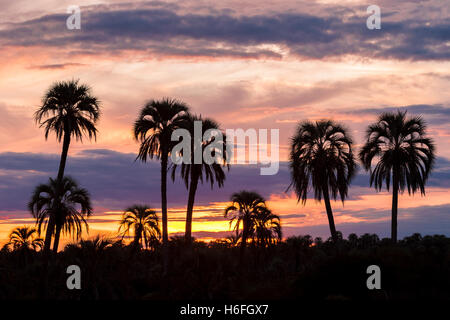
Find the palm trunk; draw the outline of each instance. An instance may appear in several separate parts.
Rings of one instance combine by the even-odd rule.
[[[168,240],[168,228],[167,205],[167,173],[168,159],[168,155],[164,150],[161,159],[161,200],[162,216],[163,238],[163,245],[167,246]]]
[[[188,245],[191,244],[192,238],[191,233],[192,235],[192,224],[193,210],[196,192],[198,184],[198,177],[193,171],[195,170],[192,170],[191,175],[191,179],[189,188],[189,192],[187,210],[186,218],[185,235],[185,240]]]
[[[391,239],[393,243],[397,243],[397,223],[398,203],[398,192],[399,186],[396,169],[394,167],[393,176],[393,190],[392,205],[392,209],[391,230]]]
[[[60,184],[63,178],[64,174],[67,157],[70,143],[70,132],[65,132],[63,142],[61,157],[58,171],[57,180],[57,184]],[[48,222],[47,227],[44,245],[43,249],[44,253],[50,253],[51,243],[52,237],[55,230],[55,218],[51,215]],[[60,231],[55,234],[55,241],[58,236],[58,243],[59,241]],[[59,195],[56,196],[59,197]],[[57,243],[56,246],[57,248]]]
[[[56,225],[55,234],[53,249],[53,252],[56,253],[57,253],[59,244],[60,236],[61,231],[62,227],[61,225]]]
[[[62,188],[61,184],[63,179],[68,153],[71,138],[70,137],[70,133],[67,129],[64,134],[63,145],[59,168],[58,172],[57,181],[58,191],[57,198],[59,199],[61,195],[60,193]],[[53,247],[53,252],[56,253],[58,249],[59,242],[61,230],[62,226],[57,226],[55,223],[54,226],[56,226],[54,242]],[[59,212],[55,212],[54,214],[60,214]]]
[[[64,176],[64,174],[66,163],[69,147],[71,138],[70,137],[70,132],[66,131],[64,134],[63,146],[62,151],[60,162],[57,179],[58,182],[61,182]]]
[[[248,230],[249,224],[246,217],[243,221],[243,225],[242,240],[240,250],[240,261],[242,264],[245,254],[246,244],[248,236]]]
[[[47,226],[45,239],[44,244],[43,252],[46,254],[50,252],[51,242],[54,229],[54,218],[52,214],[49,218],[49,220]]]
[[[331,205],[329,195],[328,187],[326,184],[323,188],[323,195],[328,219],[330,230],[331,235],[334,242],[337,242],[338,239],[334,221]]]
[[[162,220],[162,226],[163,230],[162,241],[163,269],[163,276],[167,276],[169,266],[168,237],[168,228],[167,205],[167,176],[168,156],[168,152],[163,149],[161,159],[161,198]]]
[[[140,246],[139,241],[141,237],[142,233],[142,231],[139,227],[138,230],[135,231],[135,236],[133,242],[133,251],[139,251]]]

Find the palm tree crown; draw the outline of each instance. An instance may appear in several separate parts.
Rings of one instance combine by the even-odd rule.
[[[73,81],[58,82],[51,87],[45,94],[41,106],[35,113],[35,120],[39,123],[41,127],[45,127],[45,138],[47,139],[50,131],[54,131],[59,142],[67,131],[77,139],[81,141],[84,134],[88,135],[89,138],[96,138],[97,129],[95,128],[95,124],[98,120],[100,115],[99,102],[97,98],[91,95],[89,87],[79,83],[78,79]]]
[[[202,156],[202,163],[195,163],[194,158],[195,150],[197,147],[193,138],[191,141],[191,159],[190,163],[185,163],[183,162],[179,165],[174,164],[172,168],[172,178],[174,181],[177,167],[181,168],[180,174],[185,183],[186,187],[188,187],[191,180],[197,178],[202,182],[204,178],[206,182],[209,182],[212,188],[215,182],[221,188],[226,178],[223,166],[229,167],[227,161],[226,136],[222,131],[222,140],[217,139],[213,136],[208,139],[202,139],[201,144],[201,151],[202,155],[206,147],[214,143],[217,148],[214,148],[213,155],[218,157],[221,161],[220,163],[215,162],[211,164],[205,162]],[[197,121],[201,122],[202,128],[201,136],[204,136],[205,132],[212,130],[220,130],[219,124],[215,121],[209,118],[203,118],[199,116],[189,114],[183,123],[182,128],[188,130],[192,138],[194,135],[194,123]],[[217,146],[218,143],[221,146]]]
[[[254,217],[254,226],[252,234],[253,242],[254,243],[262,247],[265,247],[282,240],[281,222],[279,216],[275,214],[270,210],[266,208],[265,210],[261,210],[256,213]]]
[[[308,121],[300,123],[296,132],[292,140],[290,158],[290,165],[292,182],[289,188],[293,187],[297,195],[299,201],[306,202],[310,184],[314,188],[314,198],[320,201],[324,197],[331,233],[334,239],[337,239],[336,234],[329,196],[330,191],[333,198],[335,199],[339,196],[343,202],[347,196],[349,184],[355,173],[356,166],[352,149],[352,140],[349,136],[346,129],[340,125],[330,120],[322,120],[314,123]]]
[[[426,125],[421,117],[406,118],[406,112],[399,112],[395,113],[385,113],[380,115],[377,122],[369,126],[366,135],[366,143],[360,151],[359,156],[366,170],[370,170],[370,186],[374,185],[377,190],[382,190],[384,182],[388,191],[395,170],[399,185],[399,191],[403,192],[407,188],[409,193],[415,193],[418,189],[423,195],[425,192],[425,184],[433,166],[435,158],[435,147],[433,141],[429,138],[425,137],[426,133]],[[372,163],[376,158],[378,161],[373,170]]]
[[[136,248],[140,247],[142,242],[145,246],[147,248],[151,247],[154,243],[159,241],[161,235],[158,218],[156,214],[156,211],[145,205],[135,205],[126,209],[123,214],[120,224],[119,232],[123,229],[122,238],[129,234],[133,228],[134,234],[134,239],[133,243]]]
[[[9,238],[9,242],[8,244],[12,246],[14,250],[29,249],[34,250],[41,249],[43,245],[43,240],[39,236],[37,231],[35,228],[25,227],[17,227],[10,233]]]
[[[62,180],[60,185],[55,179],[49,178],[48,184],[41,184],[35,187],[30,201],[28,207],[37,222],[39,234],[43,226],[51,217],[55,220],[56,232],[61,231],[67,234],[73,234],[78,239],[80,238],[83,226],[88,230],[86,218],[90,216],[92,212],[90,196],[87,190],[79,187],[77,183],[71,178],[66,176]],[[59,238],[55,238],[54,248],[55,252],[58,248]]]
[[[346,198],[349,184],[354,175],[356,167],[352,150],[352,140],[345,129],[340,125],[330,120],[323,120],[315,123],[309,122],[303,122],[299,124],[297,131],[292,140],[290,158],[290,163],[292,183],[299,200],[306,202],[309,185],[310,183],[314,189],[314,197],[318,200],[322,199],[325,185],[336,199],[339,194],[342,201]]]
[[[187,119],[188,108],[186,104],[176,99],[165,98],[160,101],[152,100],[145,105],[134,125],[134,133],[135,139],[141,143],[138,155],[138,159],[146,162],[148,157],[161,159],[166,153],[170,153],[171,147],[175,144],[171,140],[172,132],[181,127],[183,122]]]

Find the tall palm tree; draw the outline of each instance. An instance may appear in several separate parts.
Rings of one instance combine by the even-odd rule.
[[[30,201],[28,207],[36,221],[39,234],[44,224],[48,231],[50,220],[53,219],[55,226],[55,238],[53,251],[57,252],[59,241],[59,236],[62,230],[66,234],[73,234],[78,240],[81,236],[83,226],[88,230],[86,218],[90,216],[92,212],[92,208],[89,194],[87,190],[79,187],[72,178],[65,176],[60,183],[57,180],[50,178],[48,184],[41,184],[35,187]]]
[[[195,163],[195,150],[198,146],[192,138],[191,142],[190,163],[183,162],[179,165],[173,165],[172,170],[172,180],[175,180],[175,175],[177,167],[181,167],[180,172],[183,179],[189,191],[186,217],[185,236],[185,240],[187,244],[191,243],[193,209],[199,180],[202,184],[204,181],[209,182],[212,189],[215,182],[220,189],[223,185],[226,177],[222,166],[230,167],[227,163],[226,135],[222,132],[222,139],[219,139],[214,136],[210,136],[205,139],[204,134],[210,130],[220,130],[218,123],[211,119],[205,118],[203,120],[201,116],[190,115],[183,126],[190,134],[194,138],[195,123],[201,123],[201,136],[203,137],[201,141],[201,155],[206,148],[214,143],[214,149],[211,156],[216,156],[221,162],[208,163],[202,156],[201,163]]]
[[[409,195],[419,190],[423,196],[425,192],[425,185],[433,166],[435,158],[435,147],[432,139],[426,137],[426,125],[421,117],[406,117],[406,112],[399,111],[395,113],[384,113],[379,116],[377,122],[368,127],[366,135],[366,142],[358,155],[366,170],[370,172],[370,186],[374,185],[376,190],[381,190],[384,183],[388,191],[392,180],[392,207],[391,238],[393,242],[397,241],[398,192],[402,193],[407,187]],[[372,170],[372,162],[376,162],[375,168]]]
[[[253,242],[261,247],[266,247],[281,240],[282,236],[281,226],[281,222],[279,216],[275,214],[269,209],[259,210],[253,217],[254,223],[254,227],[252,231]]]
[[[352,152],[352,140],[345,129],[341,125],[329,120],[322,120],[315,122],[304,121],[300,123],[292,140],[290,155],[290,166],[292,182],[288,189],[293,187],[299,201],[306,203],[309,186],[311,185],[314,190],[314,196],[319,202],[323,197],[325,204],[331,235],[334,241],[338,239],[330,202],[330,192],[335,201],[339,194],[343,203],[347,196],[349,184],[354,175],[356,167],[354,156]]]
[[[92,95],[90,89],[87,85],[79,84],[78,80],[58,82],[51,86],[45,94],[43,98],[41,107],[35,113],[35,120],[40,126],[45,128],[45,139],[47,139],[50,132],[55,132],[58,143],[63,140],[62,150],[57,178],[58,183],[62,181],[64,174],[69,147],[72,136],[78,141],[82,141],[83,136],[88,136],[89,139],[96,138],[97,130],[95,126],[100,116],[100,104],[97,98]],[[55,223],[51,217],[48,224],[44,247],[44,251],[49,251],[51,244],[51,240],[53,233],[59,238],[58,232],[54,233]]]
[[[225,209],[224,217],[229,218],[230,220],[230,227],[234,223],[234,231],[236,232],[236,236],[241,239],[241,257],[242,259],[248,239],[253,235],[255,224],[255,217],[262,212],[268,211],[266,201],[262,196],[255,192],[245,190],[232,194],[231,199],[232,204]]]
[[[9,240],[8,245],[12,246],[14,250],[21,250],[23,249],[28,250],[32,250],[36,251],[38,249],[42,249],[43,245],[43,239],[40,238],[36,229],[24,226],[25,227],[18,227],[12,230],[9,236]]]
[[[156,211],[145,205],[135,205],[126,209],[123,214],[120,223],[119,232],[123,229],[122,238],[129,234],[132,229],[134,232],[133,246],[138,250],[141,246],[141,241],[147,250],[156,242],[158,242],[161,237],[161,232],[159,226],[159,222]]]
[[[167,177],[168,159],[174,143],[171,139],[172,133],[181,126],[186,119],[188,112],[188,108],[185,103],[173,99],[165,98],[159,101],[151,100],[145,105],[134,125],[134,133],[135,139],[141,143],[137,159],[146,162],[148,158],[155,157],[161,161],[161,198],[163,237],[163,245],[167,248],[168,240],[167,203]]]

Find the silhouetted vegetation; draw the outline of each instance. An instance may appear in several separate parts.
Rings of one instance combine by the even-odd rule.
[[[312,299],[351,300],[368,299],[386,300],[409,299],[450,299],[450,238],[438,235],[421,237],[418,233],[405,238],[394,245],[389,239],[379,239],[376,235],[368,234],[358,237],[353,234],[344,241],[338,231],[338,241],[313,239],[309,236],[290,237],[285,240],[263,248],[252,242],[247,245],[245,263],[239,263],[239,248],[223,240],[207,243],[195,241],[188,250],[183,237],[170,239],[169,248],[172,259],[167,277],[161,277],[162,267],[161,247],[135,252],[132,244],[125,246],[121,241],[115,242],[105,239],[97,238],[66,246],[65,250],[53,256],[49,264],[50,280],[47,297],[57,299],[148,299],[152,300],[181,299],[298,299],[305,300]],[[39,291],[42,279],[40,275],[44,266],[42,253],[30,251],[26,260],[20,250],[14,251],[4,248],[0,253],[0,299],[31,299],[40,298]],[[82,290],[66,290],[66,267],[73,264],[79,265],[82,270]],[[382,290],[366,290],[366,268],[373,264],[380,265],[382,272]]]

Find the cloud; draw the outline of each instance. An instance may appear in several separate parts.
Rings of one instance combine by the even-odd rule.
[[[125,207],[134,203],[147,203],[155,207],[159,207],[160,199],[160,165],[156,160],[145,163],[135,161],[136,155],[117,152],[111,150],[101,149],[99,150],[86,150],[68,158],[66,174],[74,177],[80,184],[91,192],[95,205],[112,210],[121,210]],[[34,186],[47,181],[49,176],[56,176],[60,155],[49,154],[4,152],[0,154],[0,202],[2,210],[24,210],[30,194]],[[236,165],[230,170],[224,187],[218,191],[210,189],[209,184],[199,186],[196,200],[198,204],[207,204],[213,201],[227,201],[232,193],[238,191],[236,188],[258,190],[263,196],[268,197],[274,192],[281,193],[287,188],[289,174],[287,170],[287,165],[282,165],[279,174],[272,176],[259,176],[259,166],[250,166]],[[186,188],[179,178],[173,184],[169,179],[168,192],[171,206],[185,205],[187,198]]]
[[[409,115],[421,115],[426,119],[428,123],[432,124],[441,125],[447,125],[450,121],[450,107],[445,106],[441,104],[427,105],[429,104],[421,104],[417,105],[399,106],[394,106],[375,108],[366,108],[354,110],[343,111],[343,113],[352,114],[371,114],[378,115],[385,112],[407,111]]]
[[[82,8],[83,16],[82,29],[73,31],[65,29],[66,14],[48,14],[38,18],[16,23],[9,23],[0,33],[0,43],[5,46],[32,46],[65,47],[70,51],[96,54],[134,50],[167,57],[176,56],[236,57],[243,58],[280,58],[287,54],[309,59],[332,58],[353,55],[369,58],[420,60],[446,60],[450,58],[450,52],[446,43],[450,40],[450,18],[434,19],[432,24],[426,15],[399,21],[390,18],[392,13],[384,12],[381,30],[367,30],[366,25],[367,15],[361,6],[345,10],[341,7],[321,6],[321,14],[286,11],[236,15],[236,11],[212,10],[200,12],[192,11],[180,11],[173,7],[123,4],[119,6],[87,6]],[[344,13],[338,16],[335,12]]]
[[[52,64],[40,65],[30,66],[30,69],[34,69],[45,70],[49,69],[52,70],[61,69],[65,69],[69,67],[83,66],[85,64],[75,63],[63,63],[61,64]]]
[[[91,193],[96,206],[113,210],[121,210],[125,207],[134,203],[147,203],[155,207],[159,207],[160,197],[160,165],[156,160],[145,163],[135,161],[136,155],[129,153],[123,153],[105,149],[94,149],[83,151],[68,158],[66,174],[74,177],[82,186],[87,188]],[[59,154],[46,154],[5,152],[0,154],[0,204],[2,210],[24,210],[30,194],[34,186],[47,181],[49,176],[56,176],[59,160]],[[271,176],[261,176],[257,165],[232,165],[226,179],[224,187],[220,189],[211,189],[209,184],[200,185],[197,194],[196,203],[205,205],[215,202],[227,202],[232,193],[244,189],[257,191],[268,199],[273,194],[283,194],[289,185],[290,177],[288,163],[281,162],[278,174]],[[435,168],[427,186],[434,187],[450,187],[450,160],[438,156]],[[178,177],[173,184],[169,179],[168,190],[171,206],[184,206],[187,200],[187,193],[184,184]],[[367,173],[361,170],[352,183],[353,187],[367,188],[369,179]],[[358,192],[351,192],[350,196],[359,196]]]

